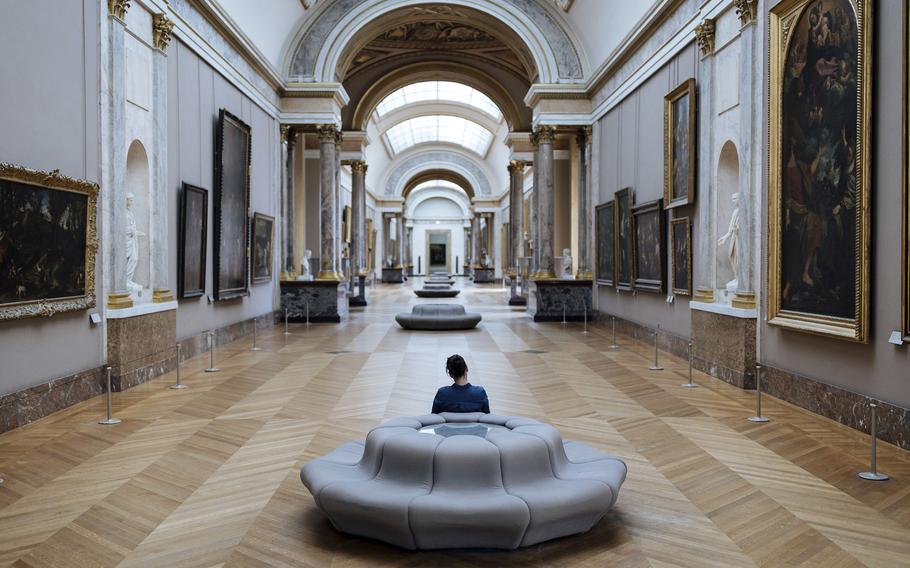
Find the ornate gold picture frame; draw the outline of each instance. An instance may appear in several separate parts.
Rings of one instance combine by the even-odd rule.
[[[780,327],[864,343],[868,341],[870,294],[870,177],[872,38],[872,4],[870,0],[783,0],[769,13],[769,171],[768,322]]]
[[[89,309],[95,306],[95,265],[97,250],[97,198],[100,187],[95,183],[64,176],[57,171],[50,172],[35,170],[0,162],[0,321],[13,320],[36,316],[51,316],[57,313]]]
[[[664,97],[664,205],[668,209],[695,203],[696,187],[697,128],[696,85],[695,79],[688,79]]]

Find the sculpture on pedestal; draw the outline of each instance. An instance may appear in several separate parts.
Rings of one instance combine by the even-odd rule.
[[[482,267],[485,268],[490,268],[492,265],[492,261],[488,254],[486,250],[484,248],[482,256]]]
[[[310,266],[310,261],[312,254],[312,250],[306,249],[302,258],[301,263],[301,270],[300,274],[297,279],[303,281],[313,281],[314,279]]]
[[[731,198],[733,207],[730,223],[727,232],[718,241],[718,246],[723,246],[727,243],[727,251],[728,257],[733,273],[733,279],[726,284],[726,290],[730,292],[735,292],[739,284],[740,272],[740,268],[738,254],[738,245],[740,226],[739,193],[734,193]]]
[[[143,286],[133,281],[139,258],[139,247],[138,238],[146,235],[137,229],[137,225],[133,211],[133,205],[135,196],[131,193],[126,193],[126,208],[125,221],[126,231],[125,238],[126,260],[126,282],[127,289],[131,292],[141,293]]]
[[[569,280],[573,279],[572,268],[573,260],[571,254],[571,250],[568,248],[564,248],[563,253],[562,268],[560,278],[564,280]]]

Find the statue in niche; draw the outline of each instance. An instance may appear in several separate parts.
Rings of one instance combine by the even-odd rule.
[[[388,268],[392,268],[394,264],[393,257],[393,255],[389,254],[391,255],[388,255],[385,262],[385,266]]]
[[[571,254],[571,250],[568,248],[564,248],[563,251],[562,265],[561,276],[560,274],[561,279],[574,279],[572,272],[572,266],[573,260]]]
[[[310,264],[310,260],[312,256],[312,251],[308,249],[305,249],[303,257],[301,261],[301,272],[297,279],[301,281],[313,281],[314,277],[311,270]]]
[[[133,193],[126,193],[126,206],[125,223],[126,227],[125,236],[126,262],[126,282],[127,290],[132,293],[134,292],[141,295],[143,286],[133,281],[134,276],[139,262],[139,238],[145,236],[144,232],[139,231],[137,225],[133,210],[133,206],[135,197]]]
[[[492,261],[487,252],[485,248],[482,251],[482,261],[481,263],[483,268],[490,268],[492,265]]]
[[[717,242],[718,246],[722,246],[727,245],[727,251],[728,257],[733,274],[733,279],[727,283],[725,287],[728,292],[735,292],[738,287],[740,275],[739,242],[740,222],[739,193],[734,193],[731,198],[733,209],[729,226],[727,232]]]

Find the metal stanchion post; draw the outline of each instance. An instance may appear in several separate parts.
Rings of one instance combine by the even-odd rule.
[[[112,377],[111,379],[112,370],[111,366],[105,366],[106,378],[106,386],[107,390],[106,405],[107,414],[105,419],[99,420],[98,424],[107,425],[112,425],[121,424],[121,419],[113,418],[112,413]]]
[[[176,346],[176,380],[175,384],[168,388],[178,390],[186,389],[188,387],[181,383],[181,372],[180,368],[181,362],[181,352],[182,348],[181,344],[177,343]]]
[[[619,345],[616,342],[616,320],[615,316],[611,316],[612,330],[612,340],[611,345],[608,346],[608,349],[619,349]]]
[[[653,365],[648,370],[655,371],[662,371],[663,367],[660,366],[659,361],[659,335],[660,327],[658,324],[657,329],[654,333],[654,360]]]
[[[682,385],[682,387],[691,389],[698,388],[698,385],[693,383],[693,346],[692,342],[689,342],[687,347],[688,361],[688,382]]]
[[[564,327],[567,323],[566,316],[566,305],[567,304],[563,303],[563,309],[562,324]]]
[[[307,300],[306,305],[306,326],[310,327],[309,307],[309,303]]]
[[[587,328],[587,307],[585,304],[584,309],[584,325],[582,333],[587,335],[589,332]]]
[[[764,423],[769,422],[769,418],[762,416],[762,410],[761,401],[762,397],[761,384],[761,365],[757,363],[755,367],[756,371],[756,415],[747,419],[750,421],[756,423]]]
[[[215,366],[214,355],[214,331],[209,331],[208,335],[209,339],[210,361],[210,366],[204,371],[211,373],[220,371],[220,369]]]
[[[284,324],[285,329],[284,334],[286,336],[292,334],[289,330],[289,321],[288,310],[286,307],[285,311]]]
[[[876,481],[885,481],[889,479],[888,475],[877,471],[877,421],[876,410],[878,405],[874,403],[870,403],[871,413],[870,429],[871,437],[871,450],[870,471],[861,472],[857,475],[862,479]]]
[[[254,317],[253,326],[253,334],[251,351],[258,351],[263,350],[257,346],[257,323]]]

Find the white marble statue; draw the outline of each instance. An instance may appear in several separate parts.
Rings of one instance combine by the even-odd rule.
[[[482,258],[482,262],[481,263],[483,268],[490,268],[492,265],[492,261],[488,254],[486,250],[483,250]]]
[[[727,251],[728,257],[733,273],[733,279],[726,284],[726,290],[730,292],[735,292],[738,287],[738,283],[740,276],[739,242],[740,220],[739,193],[734,193],[731,198],[733,209],[729,226],[727,232],[718,241],[718,246],[722,246],[727,245]]]
[[[385,266],[388,268],[392,268],[394,264],[393,260],[393,256],[391,254],[389,255],[388,255],[385,262]]]
[[[563,251],[561,279],[574,279],[572,272],[572,266],[573,260],[571,254],[571,250],[568,248],[564,248]]]
[[[133,210],[133,205],[135,197],[133,193],[126,193],[126,200],[125,225],[126,228],[125,237],[126,263],[126,283],[127,289],[131,292],[141,293],[143,286],[133,281],[134,276],[139,262],[139,238],[146,235],[138,229]]]
[[[305,249],[303,257],[301,261],[301,270],[300,274],[297,278],[297,280],[304,281],[313,281],[314,279],[310,266],[310,260],[312,256],[312,251],[308,249]]]

